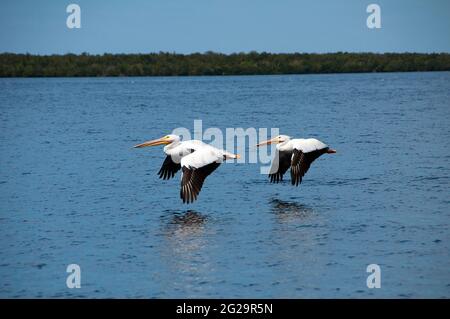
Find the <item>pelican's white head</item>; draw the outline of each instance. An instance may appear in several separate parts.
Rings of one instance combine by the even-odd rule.
[[[134,148],[141,148],[149,146],[166,145],[171,144],[175,142],[176,143],[180,141],[180,137],[177,135],[176,135],[171,134],[167,135],[158,139],[147,141],[145,142],[134,146]]]
[[[262,142],[256,145],[258,147],[263,145],[276,144],[284,143],[290,140],[290,137],[286,135],[279,135],[273,138]]]

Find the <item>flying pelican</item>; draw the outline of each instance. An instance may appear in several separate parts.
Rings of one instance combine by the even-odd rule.
[[[336,150],[330,148],[322,142],[314,138],[304,139],[292,139],[288,136],[284,135],[279,135],[271,139],[257,144],[257,147],[274,143],[277,150],[269,172],[270,182],[277,183],[283,180],[283,176],[290,166],[291,170],[291,184],[297,186],[301,183],[303,177],[310,167],[311,163],[323,154],[327,153],[329,154],[336,153]]]
[[[167,155],[158,173],[159,177],[165,180],[174,177],[178,170],[182,169],[180,196],[184,203],[191,203],[197,199],[206,177],[212,173],[224,160],[231,159],[237,159],[239,156],[214,147],[198,140],[193,140],[181,141],[179,136],[170,134],[161,138],[145,142],[134,146],[134,148],[140,148],[159,145],[166,145],[163,152]]]

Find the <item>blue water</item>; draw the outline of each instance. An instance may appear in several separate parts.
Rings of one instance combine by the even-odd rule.
[[[385,74],[213,77],[15,79],[0,79],[0,297],[278,297],[299,298],[322,297],[450,297],[450,196],[450,73],[392,73]],[[259,172],[259,164],[225,164],[208,177],[198,201],[191,205],[183,205],[179,198],[179,176],[169,181],[160,181],[156,174],[164,158],[161,148],[131,149],[134,144],[170,133],[176,127],[193,128],[194,119],[203,119],[203,127],[280,128],[281,133],[297,137],[315,136],[339,151],[336,155],[325,155],[315,161],[300,187],[294,188],[288,183],[273,185]],[[66,288],[66,267],[72,262],[81,266],[81,289]],[[366,267],[373,262],[381,266],[381,289],[368,289]]]

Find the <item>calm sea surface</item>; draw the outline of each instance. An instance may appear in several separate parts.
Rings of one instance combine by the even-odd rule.
[[[295,298],[330,297],[450,297],[450,73],[385,74],[213,77],[9,79],[0,79],[0,297],[282,297]],[[324,155],[313,164],[300,187],[294,188],[288,183],[273,185],[259,171],[259,164],[224,164],[207,179],[198,201],[191,205],[183,205],[179,198],[179,176],[169,181],[159,181],[157,174],[164,158],[161,148],[131,149],[134,144],[170,133],[176,127],[193,128],[195,119],[203,119],[203,127],[280,128],[280,133],[298,137],[315,136],[339,151],[336,155]],[[71,262],[81,266],[81,289],[68,289],[66,268]],[[381,265],[381,289],[368,289],[366,267],[373,263]]]

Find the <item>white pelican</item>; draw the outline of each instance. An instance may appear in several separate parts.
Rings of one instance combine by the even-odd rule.
[[[161,168],[158,173],[159,177],[163,179],[169,179],[175,176],[176,172],[182,168],[182,172],[180,196],[184,203],[191,203],[197,199],[205,179],[209,175],[226,159],[234,159],[239,158],[239,156],[214,147],[201,141],[195,140],[180,141],[180,137],[176,135],[167,135],[158,139],[145,142],[134,146],[134,148],[140,148],[149,146],[166,145],[163,150],[167,156],[163,163]]]
[[[336,153],[336,150],[330,148],[322,142],[314,138],[304,139],[292,139],[288,136],[284,135],[279,135],[271,139],[257,144],[257,147],[270,144],[275,143],[277,151],[276,153],[269,172],[270,182],[277,183],[283,180],[283,176],[290,166],[291,170],[291,184],[297,186],[301,183],[303,177],[308,170],[312,162],[325,153],[331,154]]]

